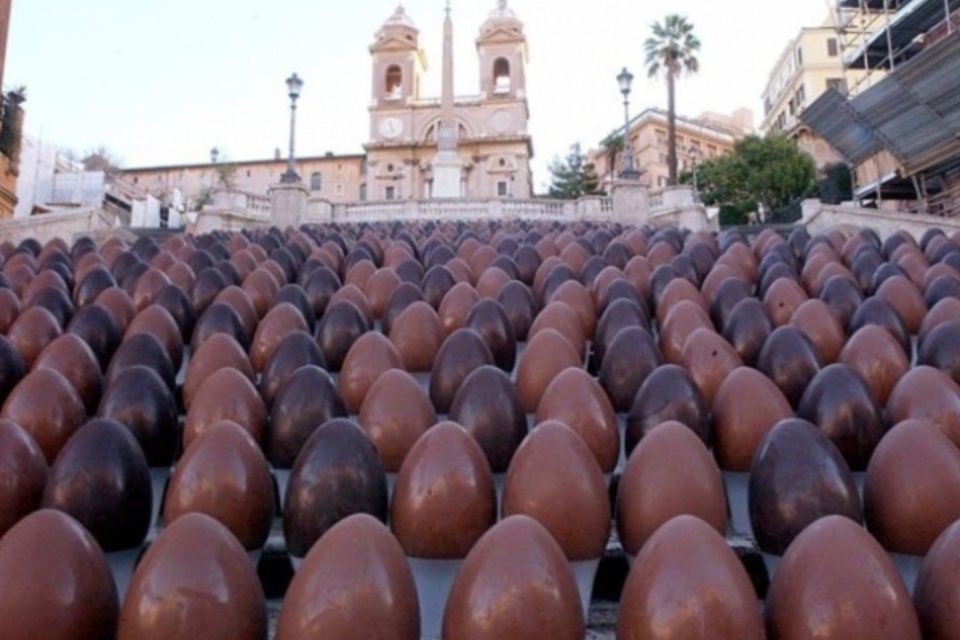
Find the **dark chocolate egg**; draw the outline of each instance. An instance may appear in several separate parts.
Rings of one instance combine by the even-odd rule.
[[[516,375],[516,388],[524,411],[528,413],[535,412],[540,399],[548,386],[559,373],[569,367],[582,367],[582,360],[574,348],[560,333],[552,329],[543,329],[532,336],[519,360]]]
[[[723,328],[722,335],[731,345],[747,366],[754,366],[765,343],[775,328],[761,302],[753,298],[747,298],[737,303],[729,315]]]
[[[0,414],[0,419],[8,419],[19,425],[31,435],[43,452],[48,463],[52,464],[58,454],[73,433],[82,426],[86,419],[86,412],[81,398],[66,378],[54,370],[40,369],[27,375],[8,396]]]
[[[638,554],[624,585],[617,625],[617,637],[624,639],[642,639],[706,638],[737,640],[765,638],[764,623],[753,586],[741,562],[719,532],[698,518],[682,514],[672,519],[657,530]]]
[[[218,294],[228,286],[228,282],[221,272],[210,266],[197,270],[197,277],[191,295],[191,300],[198,314],[202,314],[214,301]]]
[[[430,397],[437,412],[443,414],[448,412],[458,389],[464,380],[472,371],[481,366],[494,364],[493,357],[485,341],[474,330],[463,328],[455,331],[444,340],[437,354],[430,380]]]
[[[380,333],[369,331],[356,340],[344,359],[339,378],[339,390],[349,412],[353,414],[357,414],[369,389],[380,375],[387,370],[395,368],[402,369],[403,363],[400,355],[390,341]]]
[[[444,335],[440,320],[432,307],[425,302],[415,302],[406,308],[396,317],[391,326],[389,338],[400,354],[405,370],[412,372],[431,372],[438,351],[443,341]]]
[[[152,305],[142,311],[130,322],[124,335],[125,339],[143,333],[149,334],[158,338],[170,357],[175,371],[179,371],[183,358],[184,344],[179,328],[171,315],[161,307]]]
[[[62,333],[62,328],[54,316],[46,309],[42,307],[30,307],[22,312],[12,324],[9,329],[6,337],[19,353],[26,367],[31,368],[42,350]]]
[[[356,514],[345,518],[333,526],[313,547],[289,586],[277,623],[276,640],[306,640],[317,637],[318,632],[329,638],[393,638],[397,640],[418,640],[420,636],[420,614],[416,587],[402,550],[396,540],[382,524],[368,515]]]
[[[820,291],[819,299],[826,303],[843,327],[848,325],[856,310],[864,302],[864,296],[858,284],[840,276],[835,276],[826,281]]]
[[[507,375],[496,367],[482,366],[470,373],[459,388],[450,409],[449,418],[462,426],[477,440],[484,452],[494,473],[505,472],[514,453],[527,433],[526,416],[516,390]]]
[[[649,374],[663,363],[658,347],[649,331],[640,327],[626,327],[617,333],[608,347],[599,372],[598,380],[610,399],[616,411],[621,413],[629,411],[637,392]]]
[[[207,638],[211,640],[260,640],[267,636],[267,615],[263,592],[255,570],[243,548],[227,528],[212,518],[201,513],[189,513],[169,524],[147,550],[138,565],[126,595],[120,615],[117,640],[157,640],[169,638]]]
[[[850,321],[848,332],[852,335],[867,325],[877,325],[889,332],[897,341],[905,353],[911,353],[910,339],[900,315],[893,307],[883,300],[874,297],[866,300],[856,311]]]
[[[93,303],[102,292],[109,288],[118,286],[116,280],[107,268],[103,266],[96,266],[89,269],[77,283],[74,289],[73,299],[77,306],[81,308]]]
[[[32,437],[17,424],[8,420],[0,420],[0,477],[5,478],[0,488],[0,539],[20,520],[40,507],[48,474],[48,467],[42,451]]]
[[[536,422],[559,421],[581,437],[592,453],[598,465],[604,473],[611,473],[618,462],[620,450],[620,437],[616,414],[612,405],[599,383],[582,368],[570,367],[560,372],[546,388],[538,404],[536,412]]]
[[[250,379],[237,370],[229,367],[217,370],[201,384],[187,413],[183,433],[183,445],[188,448],[193,440],[209,426],[222,420],[229,420],[235,422],[245,429],[259,445],[264,443],[267,429],[267,414],[263,401]]]
[[[60,336],[51,342],[41,351],[34,364],[34,369],[52,369],[63,375],[75,388],[83,401],[88,413],[93,413],[99,403],[103,385],[103,378],[99,363],[95,355],[86,343],[77,336],[69,333]]]
[[[339,372],[347,353],[359,337],[369,330],[369,325],[362,313],[353,303],[347,300],[341,300],[329,305],[318,326],[316,340],[329,370],[335,372]]]
[[[301,449],[312,433],[323,424],[334,418],[347,417],[347,410],[333,380],[326,371],[315,365],[305,365],[298,368],[287,377],[277,393],[270,416],[267,437],[267,453],[272,464],[279,468],[287,469],[292,467]]]
[[[912,369],[901,378],[889,396],[886,408],[887,423],[893,425],[909,419],[924,419],[933,422],[955,445],[960,446],[960,387],[945,373],[937,369],[921,365]]]
[[[325,369],[325,362],[316,342],[310,334],[302,331],[292,331],[280,340],[267,362],[262,373],[259,386],[267,408],[271,408],[279,390],[287,378],[301,366],[312,365]]]
[[[930,332],[941,324],[955,321],[960,315],[960,299],[954,298],[947,298],[933,305],[925,317],[918,335],[921,345]]]
[[[753,297],[753,287],[740,277],[726,277],[717,287],[710,300],[710,316],[716,327],[723,327],[734,308],[741,300]]]
[[[67,328],[67,332],[78,336],[88,345],[95,355],[102,371],[106,370],[115,351],[122,341],[122,334],[118,325],[109,311],[97,304],[91,304],[76,313]]]
[[[106,389],[99,406],[98,416],[115,421],[127,427],[136,438],[150,466],[155,467],[169,466],[173,461],[178,441],[178,415],[176,402],[168,387],[155,371],[145,366],[133,366],[122,370]]]
[[[804,530],[788,548],[773,578],[766,600],[766,617],[768,634],[773,638],[795,639],[815,637],[829,639],[854,638],[917,639],[921,637],[917,618],[908,593],[891,560],[876,541],[857,523],[843,516],[832,515],[819,519]]]
[[[502,305],[513,328],[515,336],[518,341],[526,341],[530,329],[537,314],[537,307],[535,299],[529,287],[518,280],[511,280],[500,289],[496,297],[497,301]]]
[[[960,622],[956,605],[959,594],[955,570],[958,560],[958,551],[960,543],[960,524],[954,523],[945,529],[927,553],[918,577],[914,591],[914,602],[924,637],[929,638],[950,638],[954,636]]]
[[[868,324],[851,335],[841,353],[839,361],[854,368],[868,384],[875,399],[881,407],[886,406],[890,395],[898,382],[908,371],[910,363],[900,344],[889,332],[879,325]]]
[[[390,527],[408,557],[452,559],[464,558],[477,541],[496,521],[496,499],[492,475],[486,457],[474,438],[457,423],[443,422],[428,429],[413,445],[400,467],[391,503]]]
[[[561,422],[552,420],[539,424],[518,448],[509,466],[504,487],[502,513],[505,518],[514,515],[527,515],[543,525],[559,544],[568,560],[575,561],[596,559],[602,556],[609,536],[611,517],[609,500],[604,479],[593,452],[578,435]]]
[[[604,312],[597,326],[593,343],[593,354],[592,363],[598,369],[603,366],[603,361],[610,345],[621,330],[630,326],[643,328],[649,330],[649,322],[643,309],[640,304],[632,300],[620,299],[613,302]]]
[[[27,373],[26,367],[19,353],[13,345],[4,337],[0,334],[0,403],[4,402],[10,393]]]
[[[386,471],[390,473],[398,472],[405,457],[418,438],[437,421],[436,412],[427,394],[410,374],[398,369],[392,369],[381,374],[370,388],[359,411],[358,422],[364,429],[377,450]]]
[[[945,372],[956,382],[960,381],[960,322],[955,321],[944,323],[933,329],[921,343],[917,360],[918,364],[931,366]]]
[[[241,427],[229,421],[222,421],[212,425],[199,435],[178,461],[165,494],[163,509],[164,521],[168,527],[178,518],[192,512],[203,513],[215,519],[228,528],[246,550],[261,549],[269,536],[273,516],[274,498],[273,481],[265,458],[257,445]]]
[[[43,639],[70,639],[111,640],[115,638],[119,606],[117,592],[107,561],[94,539],[76,520],[59,511],[44,509],[25,517],[0,540],[0,617],[4,622],[3,636],[12,640]]]
[[[317,429],[305,443],[292,470],[286,492],[283,517],[284,531],[288,552],[295,557],[304,558],[316,541],[334,525],[348,516],[358,513],[369,513],[384,522],[387,516],[388,498],[385,472],[376,451],[360,426],[348,420],[340,418],[329,421]]]
[[[384,333],[389,334],[393,322],[407,307],[416,302],[425,301],[422,292],[417,285],[408,282],[404,282],[394,290],[384,310],[382,317],[382,329]],[[369,313],[364,312],[367,317],[371,317]],[[362,304],[357,306],[363,311]]]
[[[688,426],[708,446],[712,440],[712,432],[708,405],[696,384],[688,372],[679,366],[668,364],[659,367],[648,376],[638,391],[627,418],[625,447],[628,455],[646,434],[663,422],[673,419]]]
[[[676,516],[686,514],[695,516],[707,523],[721,535],[725,533],[727,522],[727,504],[721,475],[706,446],[686,425],[673,421],[666,421],[653,429],[637,446],[630,455],[619,483],[616,519],[618,534],[626,554],[636,555],[652,535],[664,524]]]
[[[254,305],[247,293],[238,286],[232,285],[218,292],[214,301],[216,303],[224,303],[231,307],[243,327],[245,335],[252,337],[259,322],[260,318]]]
[[[152,513],[152,486],[147,461],[137,441],[128,429],[113,420],[97,419],[86,424],[74,433],[64,446],[51,467],[42,506],[60,510],[69,514],[86,528],[105,552],[110,552],[135,548],[144,542],[150,525]]]
[[[387,268],[381,268],[370,276],[364,286],[364,292],[370,304],[371,311],[376,318],[381,317],[388,301],[393,292],[402,282],[394,270]]]
[[[792,406],[797,406],[807,386],[821,368],[822,364],[813,343],[797,328],[788,324],[776,329],[767,339],[757,359],[757,368],[767,376],[778,386]]]
[[[864,485],[864,513],[867,527],[885,549],[897,553],[921,556],[926,554],[941,532],[960,517],[960,453],[944,434],[931,423],[923,420],[911,420],[897,425],[883,438],[870,461]]]
[[[453,272],[445,266],[441,265],[435,265],[429,268],[420,281],[420,287],[424,295],[424,300],[435,309],[439,309],[440,306],[447,293],[457,284],[457,279]]]
[[[513,370],[516,360],[517,345],[513,327],[502,304],[493,299],[481,299],[473,307],[468,315],[464,326],[473,330],[481,336],[490,348],[496,365],[505,371],[509,372]]]
[[[228,303],[217,301],[210,305],[199,318],[194,327],[191,342],[191,353],[197,353],[214,335],[223,334],[228,336],[245,349],[250,345],[250,333],[244,325],[243,321],[233,307]]]
[[[111,361],[105,377],[105,383],[108,388],[125,369],[135,366],[146,366],[156,371],[172,392],[176,387],[176,371],[165,348],[156,337],[147,333],[141,333],[124,339]]]
[[[842,515],[859,523],[861,519],[860,499],[849,468],[840,453],[823,432],[810,422],[792,418],[781,421],[771,429],[761,443],[750,470],[749,505],[752,530],[761,549],[769,554],[782,555],[796,536],[817,519],[832,514]]]

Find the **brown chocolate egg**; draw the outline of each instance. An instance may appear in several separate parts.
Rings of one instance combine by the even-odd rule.
[[[402,311],[392,323],[389,338],[400,355],[405,369],[411,372],[431,372],[438,351],[443,341],[444,335],[440,321],[435,311],[428,303],[422,302],[415,302]]]
[[[454,559],[464,558],[477,541],[496,521],[496,499],[490,466],[476,440],[459,425],[452,422],[443,422],[428,429],[413,445],[400,467],[391,503],[390,527],[406,554],[415,558]]]
[[[696,330],[704,328],[713,330],[713,326],[706,311],[698,305],[688,300],[682,300],[673,306],[660,328],[659,335],[660,349],[666,361],[673,363],[679,363],[687,340]]]
[[[960,453],[936,426],[925,420],[911,420],[897,425],[883,438],[870,461],[864,485],[864,514],[868,529],[887,550],[897,553],[923,556],[943,530],[960,517]]]
[[[688,370],[708,404],[712,403],[718,389],[729,374],[743,364],[738,354],[721,336],[711,329],[698,329],[691,334],[687,340],[680,359],[684,367]]]
[[[82,272],[77,273],[77,280],[73,292],[73,300],[78,307],[84,307],[92,303],[106,289],[117,286],[115,278],[106,266],[100,265],[95,265]]]
[[[21,311],[21,304],[19,299],[15,293],[10,289],[0,287],[0,333],[5,335]]]
[[[611,303],[603,313],[597,327],[592,345],[593,353],[591,364],[596,368],[602,367],[604,358],[612,341],[622,329],[632,326],[649,329],[649,321],[646,316],[646,312],[639,302],[628,299],[618,299]]]
[[[467,318],[474,305],[480,300],[480,296],[468,282],[459,282],[450,289],[444,296],[438,308],[438,315],[445,332],[448,335],[465,326]]]
[[[956,321],[960,316],[960,298],[954,298],[950,297],[937,302],[929,311],[922,322],[918,337],[922,344],[931,331],[942,323]]]
[[[153,304],[142,311],[130,322],[124,335],[125,339],[141,333],[145,333],[157,337],[169,355],[175,371],[179,371],[182,363],[184,346],[178,325],[167,310]]]
[[[901,378],[890,395],[886,407],[887,423],[893,425],[909,419],[924,419],[933,422],[955,445],[960,446],[960,387],[945,373],[937,369],[921,365],[912,369]]]
[[[119,621],[117,640],[158,640],[162,638],[208,638],[212,640],[259,640],[267,636],[267,614],[263,593],[255,570],[243,548],[229,530],[214,519],[201,513],[189,513],[168,525],[148,549],[139,563],[125,598]]]
[[[482,366],[470,373],[458,389],[449,413],[449,418],[464,427],[477,441],[484,452],[494,473],[502,473],[506,471],[513,455],[527,433],[527,421],[520,399],[508,376],[496,367]]]
[[[494,364],[493,357],[485,341],[472,329],[463,328],[455,331],[444,340],[437,354],[431,375],[429,391],[431,400],[437,412],[441,414],[448,413],[457,391],[462,383],[471,372],[481,366]]]
[[[420,281],[420,287],[423,293],[425,301],[435,309],[439,309],[443,299],[446,295],[458,282],[458,278],[451,269],[446,266],[440,265],[434,265],[425,273]]]
[[[203,313],[195,324],[190,346],[191,353],[197,353],[212,336],[219,334],[226,334],[246,350],[250,344],[250,333],[244,325],[243,321],[232,306],[224,302],[213,302]]]
[[[823,300],[844,327],[848,325],[856,310],[864,302],[864,296],[858,284],[843,277],[835,277],[826,281],[819,294],[819,299]]]
[[[372,314],[377,318],[381,317],[389,299],[393,292],[402,283],[394,270],[387,268],[381,268],[371,275],[365,283],[363,291],[368,300]]]
[[[34,364],[34,369],[52,369],[63,375],[75,388],[83,401],[88,413],[94,413],[99,402],[103,384],[103,378],[99,363],[91,349],[82,339],[72,334],[64,334],[51,342],[41,351]]]
[[[504,487],[502,513],[505,518],[514,515],[527,515],[543,525],[558,543],[569,561],[593,560],[602,556],[609,536],[611,513],[604,479],[593,452],[578,435],[561,422],[551,420],[539,424],[518,448],[509,466]]]
[[[273,516],[274,504],[273,482],[266,460],[257,445],[239,425],[228,421],[222,421],[212,425],[199,435],[178,461],[165,494],[163,509],[163,517],[167,527],[182,515],[194,512],[206,514],[227,527],[246,550],[262,549],[269,534]]]
[[[528,342],[539,333],[546,329],[551,329],[561,334],[577,352],[582,362],[586,352],[586,338],[582,328],[582,324],[574,310],[563,301],[555,301],[544,307],[537,315],[528,332]]]
[[[160,376],[171,391],[175,390],[177,373],[165,348],[157,338],[147,333],[141,333],[125,339],[115,353],[105,376],[105,383],[108,388],[125,369],[135,366],[145,366],[152,369]]]
[[[133,366],[123,370],[106,389],[99,406],[98,417],[115,421],[127,427],[136,438],[146,457],[148,465],[152,467],[166,467],[173,462],[178,442],[178,415],[176,402],[172,393],[157,373],[146,366]]]
[[[218,292],[214,301],[224,303],[230,306],[236,314],[248,336],[253,335],[259,322],[260,317],[250,298],[244,289],[234,285],[226,288]]]
[[[373,262],[367,259],[363,259],[353,263],[347,270],[343,281],[344,285],[353,285],[363,290],[370,279],[377,269]]]
[[[881,417],[881,410],[876,402],[868,385],[856,370],[845,364],[834,364],[823,369],[811,380],[798,406],[797,416],[816,424],[833,442],[853,471],[865,470],[870,457],[883,435],[885,430]]]
[[[766,292],[763,299],[764,306],[774,325],[778,327],[787,324],[794,313],[802,304],[808,300],[808,294],[795,282],[787,278],[780,278],[773,283]]]
[[[910,364],[901,346],[891,334],[879,325],[868,324],[854,333],[849,339],[840,356],[839,361],[854,368],[868,384],[874,397],[881,407],[886,406],[891,393],[897,384],[908,372]]]
[[[137,281],[132,293],[131,297],[136,308],[141,311],[155,302],[161,291],[170,284],[170,279],[160,270],[156,268],[149,268]]]
[[[562,302],[568,305],[575,313],[580,323],[583,334],[586,339],[592,339],[596,327],[597,311],[594,301],[587,288],[579,282],[572,280],[562,283],[555,291],[548,302]]]
[[[497,294],[504,284],[510,281],[510,276],[504,271],[497,267],[490,267],[482,272],[476,284],[476,290],[481,298],[496,298]]]
[[[349,350],[343,362],[339,380],[339,391],[350,414],[358,413],[365,397],[370,388],[383,372],[394,368],[403,369],[402,358],[391,342],[381,334],[376,332],[368,332],[361,336]]]
[[[876,291],[876,297],[885,301],[899,314],[903,321],[905,328],[909,334],[914,335],[918,333],[922,322],[928,310],[921,291],[917,286],[905,277],[901,276],[895,276],[885,280]]]
[[[277,623],[276,640],[308,640],[320,633],[329,638],[394,638],[398,640],[418,640],[420,636],[420,616],[416,586],[402,550],[396,540],[382,524],[370,516],[359,514],[347,517],[331,528],[313,547],[290,584]]]
[[[960,622],[957,617],[957,609],[955,605],[958,597],[955,569],[958,561],[958,535],[960,535],[960,524],[955,523],[945,529],[927,553],[918,577],[914,593],[914,601],[924,638],[950,638],[954,636]]]
[[[550,421],[560,421],[582,438],[592,453],[598,465],[604,473],[611,473],[619,460],[620,440],[617,418],[612,405],[599,383],[582,368],[570,367],[560,372],[546,388],[536,410],[536,420],[538,424]]]
[[[765,636],[763,619],[753,586],[741,562],[720,534],[699,518],[688,515],[681,515],[672,519],[657,530],[638,554],[624,585],[617,625],[617,637],[625,640],[690,638],[749,639],[762,640]]]
[[[32,437],[17,424],[8,420],[0,420],[0,477],[4,478],[0,491],[0,539],[20,520],[40,507],[48,474],[48,467],[43,453]]]
[[[136,315],[136,309],[131,299],[128,294],[118,287],[111,287],[102,291],[96,298],[95,303],[107,309],[115,319],[121,330],[125,332],[127,327]]]
[[[473,548],[455,578],[444,613],[443,638],[450,640],[488,640],[511,638],[566,640],[581,640],[585,633],[584,616],[576,584],[561,548],[544,527],[531,518],[520,515],[504,519],[485,534]]]
[[[33,437],[43,452],[48,464],[52,464],[59,452],[70,437],[85,422],[86,414],[82,400],[75,389],[63,375],[51,369],[40,369],[27,375],[8,396],[0,414],[0,419],[8,419],[18,424]]]
[[[744,473],[749,471],[756,452],[765,436],[778,422],[793,416],[793,410],[781,391],[771,380],[757,370],[745,366],[732,371],[723,382],[715,395],[712,405],[715,438],[714,443],[714,453],[721,469]],[[744,397],[750,397],[750,402],[744,402]]]
[[[229,420],[235,422],[245,429],[259,445],[265,441],[267,422],[266,409],[262,399],[250,379],[236,369],[230,368],[221,368],[208,377],[200,386],[187,413],[183,433],[183,443],[186,448],[209,426],[222,420]]]
[[[860,499],[850,471],[841,454],[821,430],[809,422],[792,418],[781,421],[770,430],[760,445],[750,470],[749,491],[749,507],[752,530],[761,549],[769,554],[782,555],[796,536],[812,523],[822,517],[833,514],[841,515],[861,523]]]
[[[308,332],[308,328],[305,320],[296,307],[289,303],[281,303],[268,312],[258,326],[250,348],[250,361],[255,372],[262,373],[272,355],[282,340],[290,333],[296,331]]]
[[[473,307],[468,315],[464,326],[473,330],[485,340],[493,356],[496,366],[507,372],[511,372],[514,368],[516,362],[517,342],[512,325],[506,311],[500,303],[493,299],[481,299]],[[536,329],[531,328],[531,335]]]
[[[711,443],[712,438],[709,408],[701,392],[688,372],[679,366],[668,364],[659,367],[650,374],[638,391],[627,418],[625,447],[628,455],[646,434],[663,422],[673,420],[686,424],[706,444]]]
[[[364,429],[377,450],[386,471],[390,473],[398,472],[404,459],[418,438],[437,421],[437,415],[427,394],[410,374],[398,369],[391,369],[379,376],[367,393],[358,415],[358,422]]]
[[[836,362],[840,355],[846,340],[846,335],[844,329],[839,320],[825,303],[818,299],[809,299],[798,307],[790,319],[790,324],[800,329],[812,342],[824,364],[830,364]]]
[[[640,327],[626,327],[617,333],[607,349],[598,377],[598,381],[610,399],[616,411],[622,413],[629,411],[637,392],[651,372],[663,363],[658,347],[649,331]]]
[[[97,640],[111,640],[115,637],[119,605],[117,591],[107,562],[92,536],[73,518],[59,511],[45,509],[27,516],[11,529],[0,541],[0,617],[4,622],[4,637],[12,640],[78,638]]]
[[[308,333],[301,331],[292,331],[280,340],[267,362],[260,379],[260,390],[268,410],[272,407],[277,394],[285,381],[291,374],[301,366],[312,365],[325,369],[325,361],[313,337]]]
[[[822,518],[809,526],[794,540],[781,561],[775,574],[766,601],[767,629],[770,637],[789,640],[816,637],[828,639],[852,638],[917,639],[921,637],[917,618],[908,593],[891,560],[876,541],[858,524],[846,517],[833,515]]]
[[[259,267],[244,279],[242,288],[247,294],[254,306],[259,317],[264,317],[269,309],[270,303],[281,287],[274,276],[266,269]]]
[[[372,324],[374,318],[366,297],[360,289],[353,285],[345,285],[334,293],[330,298],[329,305],[341,300],[348,300],[353,303],[356,307],[364,316],[368,324]],[[402,290],[402,285],[394,291],[390,299],[392,301],[396,299],[398,292]],[[389,303],[384,312],[385,327],[390,309]]]
[[[516,376],[516,387],[523,409],[527,413],[534,413],[546,389],[556,376],[569,367],[582,367],[582,361],[579,355],[566,339],[558,332],[552,329],[543,329],[532,336],[519,360]]]
[[[43,499],[43,507],[61,510],[70,515],[86,528],[106,553],[135,548],[144,542],[151,522],[152,510],[152,486],[146,459],[136,439],[123,425],[108,419],[96,419],[81,427],[65,444],[51,468]]]
[[[877,297],[873,297],[866,300],[855,312],[850,321],[848,330],[851,334],[868,325],[877,325],[889,332],[898,342],[904,352],[909,354],[912,350],[910,339],[902,319],[899,314],[891,305]]]
[[[387,518],[388,498],[385,472],[376,451],[360,426],[346,419],[334,419],[324,424],[313,433],[304,445],[292,470],[286,492],[283,517],[284,531],[288,552],[299,559],[305,557],[316,541],[338,522],[353,514],[367,513],[382,521]]]
[[[727,525],[727,505],[721,475],[704,444],[686,425],[673,421],[666,421],[653,429],[638,445],[630,455],[619,484],[616,520],[619,537],[627,554],[636,555],[654,533],[664,524],[676,516],[686,514],[698,517],[723,535]]]
[[[24,310],[11,325],[6,336],[17,350],[22,358],[26,367],[31,368],[42,350],[55,339],[62,334],[62,329],[55,317],[46,309],[42,307],[31,307]]]
[[[662,327],[670,314],[677,305],[684,301],[692,303],[706,313],[708,309],[707,304],[699,290],[690,282],[682,278],[675,278],[666,285],[656,304],[656,317],[658,322]]]
[[[184,406],[187,410],[191,406],[193,399],[203,382],[218,370],[227,367],[236,369],[252,380],[254,379],[254,373],[246,353],[237,341],[227,333],[214,333],[191,356],[182,390]]]
[[[797,328],[787,324],[776,329],[767,339],[757,359],[757,368],[773,381],[793,407],[797,405],[809,383],[819,371],[822,365],[814,345],[806,335]]]
[[[347,416],[347,410],[333,380],[325,370],[313,365],[303,365],[289,375],[278,391],[270,416],[267,438],[267,454],[274,467],[291,469],[304,444],[318,427],[332,419]]]

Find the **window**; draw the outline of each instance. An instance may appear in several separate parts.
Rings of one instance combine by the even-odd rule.
[[[838,57],[838,43],[836,38],[829,38],[827,41],[827,49],[829,57]]]
[[[805,88],[802,84],[797,90],[795,94],[795,100],[798,108],[802,107],[805,101]]]
[[[841,78],[831,78],[826,80],[826,85],[828,89],[835,89],[845,94],[846,92],[846,81]]]
[[[803,56],[802,47],[798,47],[797,51],[796,52],[796,58],[797,64],[798,66],[803,65]]]
[[[400,67],[396,65],[390,65],[386,72],[385,92],[388,99],[399,99],[402,94],[402,71]]]
[[[338,183],[335,188],[335,195],[338,196],[343,196],[344,192],[344,186],[342,183]]]
[[[501,94],[509,93],[511,89],[511,85],[510,66],[508,61],[504,58],[497,58],[494,64],[494,94]]]
[[[713,157],[717,155],[717,147],[714,145],[708,145],[707,148],[708,156]]]
[[[384,196],[386,200],[392,200],[396,199],[396,187],[392,186],[385,187]]]
[[[311,174],[310,181],[310,191],[318,191],[322,190],[322,174],[319,172],[315,172]]]
[[[497,186],[497,196],[504,197],[508,195],[508,183],[505,181],[498,181]]]
[[[367,185],[364,183],[360,185],[359,194],[359,200],[362,202],[367,200]]]

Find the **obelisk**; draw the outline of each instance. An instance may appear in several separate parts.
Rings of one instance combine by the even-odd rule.
[[[441,104],[441,117],[437,135],[438,151],[431,164],[433,177],[432,198],[456,198],[462,196],[461,187],[463,168],[464,163],[457,152],[459,131],[455,116],[454,103],[453,27],[449,0],[447,0],[444,30],[443,70]]]

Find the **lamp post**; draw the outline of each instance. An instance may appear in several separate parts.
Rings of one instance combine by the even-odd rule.
[[[219,148],[215,146],[211,148],[210,152],[211,164],[217,164],[219,157]]]
[[[620,174],[621,178],[634,180],[638,178],[639,174],[634,165],[629,129],[630,125],[629,102],[629,97],[634,76],[624,67],[617,77],[618,84],[624,100],[624,107],[625,121],[623,139],[623,150],[624,158],[623,167]]]
[[[691,159],[692,169],[692,182],[694,202],[699,202],[698,170],[698,160],[699,152],[697,148],[691,146],[689,153]]]
[[[289,153],[287,169],[281,176],[281,183],[296,183],[300,181],[300,176],[297,174],[295,166],[295,130],[296,102],[300,94],[304,82],[294,72],[286,81],[289,96],[291,100],[291,109],[290,132]]]

